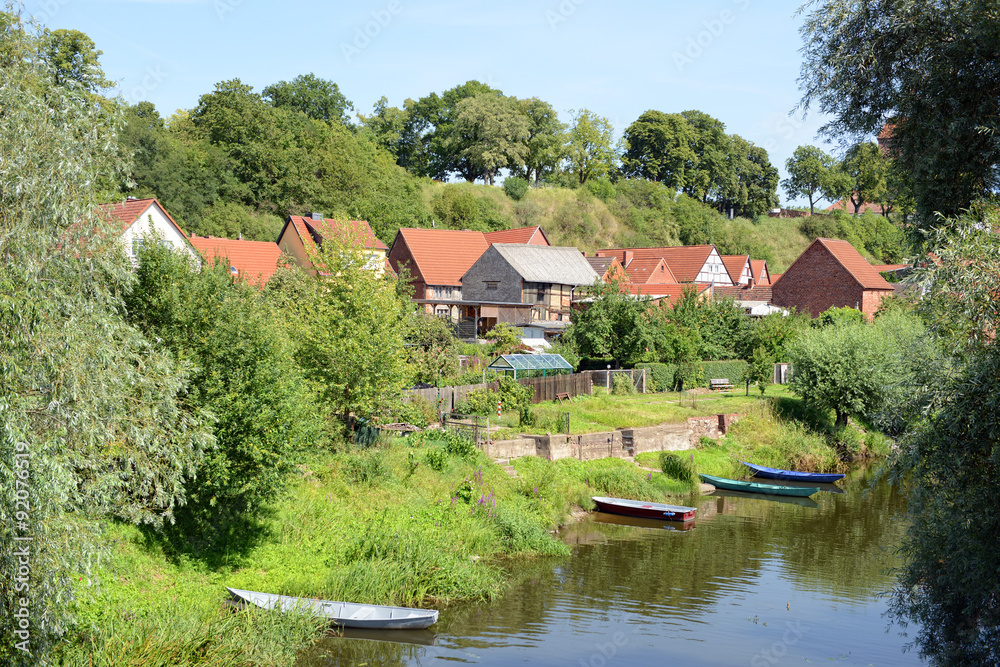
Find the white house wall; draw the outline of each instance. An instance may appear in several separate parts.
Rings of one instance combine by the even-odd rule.
[[[154,236],[153,232],[161,238],[173,248],[183,250],[189,253],[193,258],[197,258],[197,254],[177,228],[156,204],[151,204],[125,231],[120,238],[123,249],[128,256],[135,260],[134,245],[135,240]]]
[[[733,284],[728,274],[728,272],[717,250],[713,247],[709,256],[696,278],[696,282],[701,283],[712,283],[717,285],[732,286]]]

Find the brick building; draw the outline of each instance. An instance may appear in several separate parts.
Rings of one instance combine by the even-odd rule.
[[[814,318],[831,307],[855,307],[872,320],[884,297],[893,294],[893,288],[857,251],[850,243],[842,240],[817,238],[794,262],[771,287],[773,304],[785,308],[793,307],[800,311],[808,311]]]

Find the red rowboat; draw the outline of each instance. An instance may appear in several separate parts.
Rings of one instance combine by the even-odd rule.
[[[626,499],[602,497],[592,497],[599,510],[605,512],[627,516],[674,521],[688,521],[694,519],[696,508],[659,503]]]

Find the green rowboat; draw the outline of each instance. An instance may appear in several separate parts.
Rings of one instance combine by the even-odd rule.
[[[698,474],[702,481],[718,488],[735,491],[785,496],[807,497],[819,491],[819,487],[799,487],[775,485],[763,483],[740,481],[703,474]]]

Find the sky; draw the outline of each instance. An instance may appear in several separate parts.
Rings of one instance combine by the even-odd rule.
[[[74,29],[87,33],[103,53],[101,61],[106,77],[119,83],[116,92],[129,102],[151,101],[165,118],[179,109],[191,109],[221,81],[237,78],[259,91],[269,84],[309,73],[336,82],[358,113],[368,114],[383,95],[391,107],[475,79],[519,98],[537,97],[552,104],[563,122],[571,121],[572,111],[586,108],[611,120],[617,136],[644,111],[653,109],[669,113],[697,109],[723,121],[727,130],[765,148],[784,179],[784,164],[798,145],[815,144],[834,154],[836,148],[816,136],[825,119],[819,113],[794,111],[802,95],[797,83],[801,63],[798,4],[771,0],[726,0],[638,2],[624,0],[509,0],[505,2],[378,0],[267,3],[260,0],[25,0],[24,9],[46,27]],[[783,189],[778,190],[783,203],[789,203]]]

